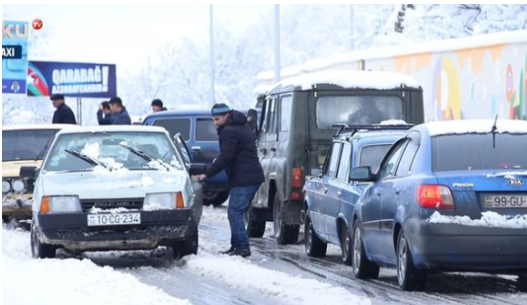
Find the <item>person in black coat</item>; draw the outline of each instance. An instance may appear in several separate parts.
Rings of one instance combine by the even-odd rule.
[[[109,102],[112,112],[111,117],[112,121],[111,125],[131,125],[131,119],[125,107],[123,106],[122,101],[119,97],[112,97]]]
[[[166,111],[167,109],[167,108],[163,106],[163,102],[159,99],[154,99],[151,104],[152,110],[155,114],[157,112]]]
[[[50,98],[53,105],[56,109],[53,116],[52,123],[55,124],[77,124],[74,114],[70,107],[65,104],[65,100],[64,95],[60,94],[53,94]]]
[[[231,249],[221,253],[232,255],[236,255],[246,257],[251,255],[249,242],[245,228],[243,217],[262,182],[264,182],[264,173],[258,158],[254,131],[247,125],[247,118],[243,113],[230,109],[226,104],[215,104],[212,109],[213,122],[216,127],[219,136],[220,154],[205,174],[197,177],[200,181],[214,176],[225,169],[231,187],[228,208],[228,216],[231,232]]]
[[[99,125],[111,125],[112,123],[112,116],[110,104],[108,101],[104,101],[99,105],[99,109],[97,112],[97,116]]]

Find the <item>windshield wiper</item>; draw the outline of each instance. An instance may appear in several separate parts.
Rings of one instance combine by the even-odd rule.
[[[120,144],[120,145],[136,155],[140,157],[146,161],[149,162],[155,161],[162,165],[167,171],[171,171],[171,166],[161,160],[155,158],[143,151],[131,146],[121,143]]]
[[[497,114],[495,119],[494,124],[491,131],[493,136],[493,149],[497,148],[495,147],[497,126],[497,122],[498,116]]]
[[[63,151],[65,151],[76,157],[90,164],[95,166],[99,165],[105,168],[110,169],[107,165],[98,160],[94,158],[78,152],[66,149]]]

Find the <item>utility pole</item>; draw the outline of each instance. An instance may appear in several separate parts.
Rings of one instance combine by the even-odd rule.
[[[280,65],[281,67],[280,60],[280,21],[279,4],[275,4],[274,15],[274,41],[273,46],[274,44],[275,62],[275,82],[277,82],[281,79],[280,72]]]
[[[209,29],[210,39],[209,44],[210,42],[209,49],[209,63],[210,85],[210,101],[211,105],[215,105],[215,72],[214,65],[215,67],[214,54],[214,46],[213,13],[213,4],[209,4]]]
[[[355,48],[354,39],[354,11],[353,4],[351,4],[349,5],[350,9],[350,49],[352,52]]]

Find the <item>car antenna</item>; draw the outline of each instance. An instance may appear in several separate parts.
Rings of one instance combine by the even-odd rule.
[[[491,131],[493,136],[493,149],[497,148],[495,146],[495,138],[497,129],[497,125],[498,115],[497,113],[494,123],[494,124]]]

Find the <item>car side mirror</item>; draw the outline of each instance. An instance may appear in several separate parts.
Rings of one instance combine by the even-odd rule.
[[[364,166],[360,167],[356,167],[351,170],[350,176],[350,180],[353,181],[371,182],[375,181],[375,175],[371,172],[371,168],[368,166]]]
[[[189,170],[189,174],[192,176],[198,175],[205,174],[207,170],[207,168],[206,164],[202,163],[191,163],[190,166]]]
[[[24,166],[20,168],[20,172],[19,174],[21,178],[25,178],[36,179],[37,175],[37,167],[31,166]]]

